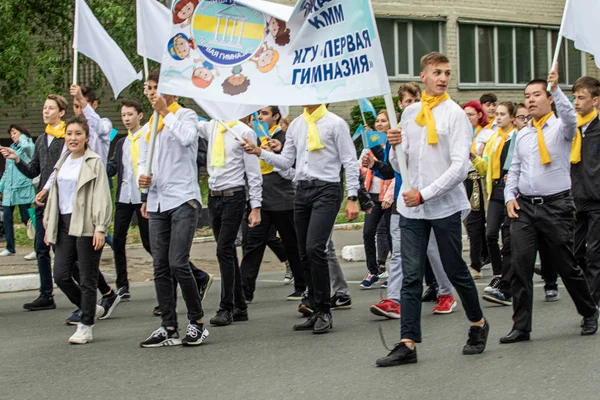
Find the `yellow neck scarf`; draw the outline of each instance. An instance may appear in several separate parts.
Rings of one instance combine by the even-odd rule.
[[[172,104],[168,106],[168,109],[170,113],[175,114],[181,107],[177,102],[173,102]],[[150,117],[149,122],[149,130],[146,135],[146,139],[145,137],[146,142],[149,142],[152,127],[154,118],[154,114]],[[159,116],[157,134],[161,132],[161,131],[164,127],[164,123],[163,118],[160,114]]]
[[[324,104],[323,104],[318,108],[310,115],[306,108],[304,110],[303,116],[308,126],[308,133],[307,137],[308,141],[308,151],[312,151],[321,149],[325,146],[321,143],[318,130],[316,124],[328,111]]]
[[[438,144],[438,137],[436,129],[435,120],[432,113],[432,109],[439,105],[441,102],[451,99],[448,93],[438,96],[430,96],[424,91],[421,98],[422,107],[415,120],[418,125],[427,127],[427,136],[429,145]]]
[[[66,129],[66,124],[64,121],[60,121],[59,127],[55,127],[49,124],[47,125],[45,129],[45,133],[56,138],[60,139],[65,137]]]
[[[274,171],[274,167],[268,164],[261,159],[260,158],[260,163],[261,171],[262,175],[266,175],[271,173]],[[263,147],[268,145],[268,138],[266,137],[261,137],[260,139],[262,148]],[[275,125],[269,129],[269,133],[272,138],[273,133],[280,127],[279,125]]]
[[[491,162],[492,175],[490,180],[500,179],[501,163],[501,157],[502,151],[507,139],[508,134],[513,130],[512,126],[506,131],[498,126],[497,134],[500,138],[500,141],[494,152],[492,157]],[[492,145],[494,144],[498,137],[494,137],[493,141],[491,141]]]
[[[492,126],[495,121],[495,117],[491,119],[486,126],[487,129],[492,129]]]
[[[137,181],[137,171],[139,155],[139,145],[138,140],[142,134],[142,129],[139,129],[134,136],[128,129],[128,135],[127,139],[131,142],[130,147],[131,155],[133,166],[134,179]]]
[[[597,110],[595,109],[588,114],[584,116],[577,114],[578,123],[577,126],[578,127],[576,135],[573,141],[570,156],[571,164],[576,164],[581,162],[582,135],[581,129],[584,125],[588,124],[595,119],[598,115]]]
[[[545,142],[542,129],[543,125],[547,122],[548,119],[554,115],[552,111],[545,116],[541,119],[537,121],[532,119],[532,125],[536,128],[537,132],[538,145],[539,149],[540,157],[542,165],[546,164],[551,163],[551,158],[546,145]]]
[[[224,136],[227,131],[227,129],[219,123],[217,123],[218,131],[214,138],[214,142],[212,144],[211,159],[210,166],[213,167],[220,168],[225,166],[226,155],[225,150],[225,136]],[[233,128],[240,121],[235,121],[225,124],[228,128]]]
[[[471,150],[471,152],[475,154],[476,152],[476,140],[475,140],[477,136],[483,128],[481,125],[479,125],[475,128],[474,133],[474,135]]]

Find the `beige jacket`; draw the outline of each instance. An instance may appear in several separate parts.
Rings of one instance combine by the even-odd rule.
[[[106,233],[112,218],[112,202],[107,173],[99,155],[88,149],[84,153],[77,184],[69,231],[69,235],[77,237],[87,236],[91,237],[96,232]],[[55,179],[49,194],[43,220],[48,242],[55,244],[57,237],[60,210],[59,209],[57,179]],[[57,178],[60,169],[70,152],[65,152],[54,167],[55,174]]]

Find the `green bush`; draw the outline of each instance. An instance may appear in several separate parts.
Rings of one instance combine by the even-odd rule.
[[[352,121],[350,125],[350,130],[352,136],[358,127],[363,124],[363,121],[358,103],[351,109],[351,115]],[[371,102],[378,113],[381,109],[386,109],[385,101],[383,97],[375,97],[370,99]],[[374,129],[375,118],[373,117],[371,113],[366,113],[364,116],[367,123],[370,127]],[[363,147],[363,143],[361,139],[357,139],[354,143],[358,154],[362,153]],[[400,115],[401,111],[397,105],[398,99],[397,97],[393,97],[394,106],[398,115]]]

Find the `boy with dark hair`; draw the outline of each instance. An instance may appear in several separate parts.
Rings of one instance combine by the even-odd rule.
[[[498,100],[496,95],[493,93],[486,93],[481,96],[479,101],[482,106],[483,110],[487,117],[489,122],[486,126],[486,128],[490,129],[495,132],[497,129],[497,124],[495,124],[495,116],[497,104]]]
[[[416,102],[419,102],[421,97],[421,90],[419,84],[415,82],[410,82],[405,84],[400,85],[398,91],[398,107],[402,110],[406,109],[410,105]]]

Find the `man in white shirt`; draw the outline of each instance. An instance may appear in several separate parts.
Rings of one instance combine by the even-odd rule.
[[[463,111],[446,93],[450,79],[450,65],[447,57],[439,53],[429,53],[421,59],[421,78],[426,88],[420,102],[410,106],[402,113],[401,128],[388,131],[388,140],[391,145],[401,145],[408,162],[408,176],[403,178],[404,183],[398,203],[402,236],[401,245],[404,278],[401,293],[401,342],[385,357],[379,358],[376,362],[378,366],[386,367],[418,362],[415,344],[421,342],[421,330],[420,326],[422,283],[428,241],[432,228],[436,237],[444,270],[460,297],[471,326],[467,342],[463,349],[463,354],[478,354],[484,351],[490,326],[483,316],[474,282],[462,257],[462,244],[461,223],[463,214],[471,210],[463,183],[470,165],[469,152],[473,135],[470,123]],[[393,150],[390,154],[390,160],[396,171],[400,171],[397,152]]]
[[[202,207],[197,168],[198,143],[197,114],[192,110],[180,107],[175,96],[158,94],[157,90],[160,73],[154,70],[149,76],[146,85],[146,94],[159,118],[151,169],[151,175],[146,175],[147,167],[148,145],[152,120],[143,128],[138,164],[139,182],[140,188],[148,188],[147,200],[142,204],[141,213],[149,216],[150,241],[154,267],[154,279],[163,326],[156,330],[144,341],[139,344],[147,348],[181,345],[191,346],[200,345],[209,334],[204,327],[202,300],[190,260],[190,252],[196,228],[199,213]],[[179,283],[187,309],[188,326],[184,340],[179,337],[174,288],[173,275]]]
[[[262,187],[263,180],[259,163],[255,157],[245,154],[239,143],[244,139],[256,142],[256,133],[245,124],[238,121],[224,122],[214,121],[198,123],[199,135],[208,142],[207,153],[207,168],[209,176],[209,211],[213,233],[217,242],[217,257],[221,274],[221,299],[217,313],[210,321],[211,325],[225,326],[235,322],[248,321],[247,307],[242,288],[242,277],[234,241],[243,219],[248,200],[251,208],[248,218],[249,227],[256,227],[261,221]]]
[[[514,267],[511,283],[513,298],[513,330],[500,339],[500,343],[512,343],[529,340],[532,327],[533,284],[532,280],[538,245],[541,254],[553,262],[580,315],[584,316],[581,335],[590,335],[596,333],[598,326],[598,312],[582,270],[576,263],[573,248],[575,220],[575,208],[571,193],[570,158],[572,143],[577,131],[577,116],[571,103],[558,86],[559,77],[556,66],[547,78],[551,85],[551,93],[547,92],[547,82],[543,80],[533,80],[526,86],[525,93],[526,104],[533,119],[517,136],[512,160],[505,188],[505,198],[508,215],[512,220],[510,229],[512,259]],[[554,102],[561,119],[555,116],[551,109]]]
[[[338,116],[328,111],[325,104],[305,105],[304,114],[292,121],[287,131],[286,145],[281,152],[280,146],[271,147],[274,152],[264,151],[253,142],[246,140],[245,149],[248,153],[254,154],[267,163],[282,170],[287,170],[295,164],[296,172],[294,180],[297,184],[295,203],[295,218],[301,259],[306,268],[305,275],[308,287],[308,301],[314,312],[305,323],[293,326],[295,330],[311,330],[317,334],[326,333],[332,329],[330,277],[326,249],[330,234],[342,201],[342,191],[340,187],[340,172],[343,165],[345,171],[348,199],[346,210],[346,218],[351,221],[358,217],[357,195],[359,187],[359,170],[355,149],[350,136],[348,124]]]

